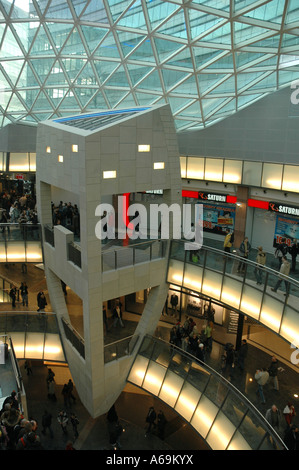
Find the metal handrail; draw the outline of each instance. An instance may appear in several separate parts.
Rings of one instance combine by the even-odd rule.
[[[288,449],[283,440],[271,425],[262,414],[241,391],[236,387],[229,381],[218,372],[208,365],[200,360],[196,357],[173,344],[171,344],[171,350],[176,351],[183,356],[190,359],[201,367],[206,370],[220,381],[236,396],[246,402],[247,407],[252,411],[262,425],[263,428],[266,428],[269,433],[275,437],[275,438],[280,444],[284,449],[289,450]],[[157,338],[150,335],[145,335],[137,353],[136,356],[139,354],[147,358],[141,351],[143,343],[146,338],[152,341],[157,344],[162,344],[169,348],[170,344],[166,341],[160,338]],[[153,360],[156,362],[152,357],[152,354],[154,350],[153,346],[149,360]],[[132,368],[134,364],[133,363],[129,372],[128,377]],[[183,379],[186,380],[186,377]]]
[[[225,252],[216,248],[206,245],[202,245],[199,251],[203,249],[209,252],[213,252],[223,258],[224,257],[230,258],[243,263],[247,265],[251,265],[254,268],[258,267],[260,269],[264,272],[268,272],[270,274],[280,278],[292,284],[299,289],[299,281],[289,276],[283,274],[276,270],[264,265],[261,265],[254,261],[235,254],[233,253]],[[177,240],[174,239],[170,242],[176,242],[182,244],[187,241],[181,239]],[[170,249],[169,259],[177,259],[172,255]],[[186,259],[186,263],[191,264],[195,264],[187,260]],[[178,260],[185,262],[185,260],[181,260],[178,256]],[[214,268],[209,268],[212,270]]]

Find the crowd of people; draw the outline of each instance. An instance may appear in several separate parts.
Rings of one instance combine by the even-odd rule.
[[[58,205],[55,205],[53,200],[51,204],[52,210],[52,221],[53,225],[61,225],[67,228],[73,232],[76,236],[80,236],[80,217],[79,210],[77,204],[72,204],[71,202],[65,203],[61,200]]]
[[[0,194],[0,206],[1,210],[0,223],[14,223],[27,224],[25,223],[37,224],[38,220],[36,204],[36,198],[31,194],[26,194],[18,195],[15,189],[8,191],[2,191]]]

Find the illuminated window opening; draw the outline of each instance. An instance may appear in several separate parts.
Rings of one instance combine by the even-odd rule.
[[[78,145],[74,145],[76,144],[72,145],[72,152],[77,153],[78,151]]]
[[[163,162],[154,162],[154,169],[157,170],[164,169],[165,167],[165,163]]]
[[[48,146],[46,148],[46,153],[51,153],[51,148],[52,147]]]
[[[58,162],[62,163],[64,160],[64,159],[63,155],[58,155]]]
[[[138,152],[150,152],[150,145],[140,144],[142,145],[138,145]]]
[[[103,178],[105,179],[109,179],[116,178],[116,171],[114,170],[112,171],[103,171]]]

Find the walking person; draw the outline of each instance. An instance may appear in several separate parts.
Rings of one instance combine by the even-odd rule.
[[[299,252],[299,247],[296,239],[294,239],[289,249],[289,254],[290,252],[292,260],[291,267],[291,272],[295,272],[296,268],[296,259],[297,255]]]
[[[47,304],[46,298],[44,293],[42,292],[40,296],[38,296],[38,310],[37,310],[40,314],[45,312],[45,308]]]
[[[276,357],[274,356],[272,356],[270,367],[268,368],[269,378],[269,382],[271,378],[273,381],[274,386],[274,390],[277,391],[279,390],[279,386],[277,374],[278,374],[278,361]]]
[[[31,374],[33,374],[32,369],[32,364],[30,359],[27,359],[25,362],[24,366],[28,376]]]
[[[54,436],[54,434],[52,428],[52,414],[45,410],[43,415],[42,418],[42,434],[46,435],[46,431],[48,428],[50,435],[50,437],[53,438]]]
[[[16,300],[17,294],[17,290],[15,286],[14,285],[11,289],[9,294],[11,298],[12,302],[12,307],[15,308],[16,306]]]
[[[282,260],[280,268],[280,277],[277,281],[274,287],[275,288],[271,288],[271,291],[276,292],[280,286],[284,279],[286,291],[285,295],[288,296],[290,283],[286,280],[289,275],[290,271],[290,264],[286,257],[282,255]]]
[[[234,234],[228,230],[227,230],[223,245],[224,251],[230,253],[230,251],[234,241]]]
[[[266,262],[266,254],[263,250],[263,247],[259,246],[258,249],[256,260],[256,262],[259,266],[258,265],[255,269],[256,280],[258,285],[261,285],[262,283],[263,272],[262,271],[262,267],[265,266]]]
[[[22,299],[22,302],[23,306],[27,306],[28,308],[28,287],[26,283],[27,282],[22,282],[20,287],[20,291]]]
[[[271,408],[266,411],[265,417],[275,431],[279,434],[281,423],[281,413],[280,411],[274,403]],[[272,440],[272,444],[274,448],[276,448],[276,444],[274,440]]]
[[[248,344],[246,339],[243,339],[240,347],[238,351],[237,352],[237,363],[242,372],[243,370],[244,372],[244,365],[245,361],[248,351]]]
[[[155,423],[156,417],[156,413],[154,407],[151,406],[148,411],[148,413],[146,417],[146,423],[148,423],[147,432],[146,430],[145,438],[151,432],[152,428],[152,427],[156,427],[156,421]]]
[[[57,419],[59,424],[60,424],[63,434],[67,434],[68,417],[66,412],[63,410],[59,412]]]
[[[286,243],[286,239],[284,238],[282,238],[275,251],[274,255],[278,260],[278,268],[280,269],[282,262],[282,258],[286,256],[288,252],[288,246]]]
[[[283,410],[283,415],[285,419],[286,423],[286,428],[288,431],[292,425],[293,418],[296,416],[295,408],[293,404],[290,402],[289,401]]]
[[[77,427],[79,423],[79,421],[77,417],[73,412],[70,416],[70,419],[72,426],[74,434],[74,439],[76,440],[79,435]]]
[[[260,368],[262,369],[257,369],[254,377],[258,385],[258,390],[257,388],[256,394],[259,394],[263,405],[264,404],[267,403],[266,402],[263,390],[263,386],[266,384],[269,379],[269,374],[265,368]]]
[[[124,325],[122,319],[122,315],[121,306],[119,302],[117,301],[116,305],[113,311],[113,319],[114,317],[113,327],[115,327],[119,324],[123,329],[124,327]]]
[[[251,249],[251,245],[249,241],[248,242],[248,237],[245,237],[243,241],[241,242],[239,250],[240,252],[240,256],[245,259],[248,259],[249,253]],[[241,261],[240,260],[237,270],[237,272],[240,273],[245,271],[245,262]]]

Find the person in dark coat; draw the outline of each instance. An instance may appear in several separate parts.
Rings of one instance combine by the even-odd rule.
[[[299,441],[298,426],[294,424],[290,428],[286,433],[284,438],[284,442],[288,449],[289,450],[299,450]]]
[[[146,423],[148,423],[148,428],[145,435],[146,437],[151,431],[152,427],[156,427],[156,413],[154,409],[155,408],[151,406],[149,409],[148,413],[146,417]]]

